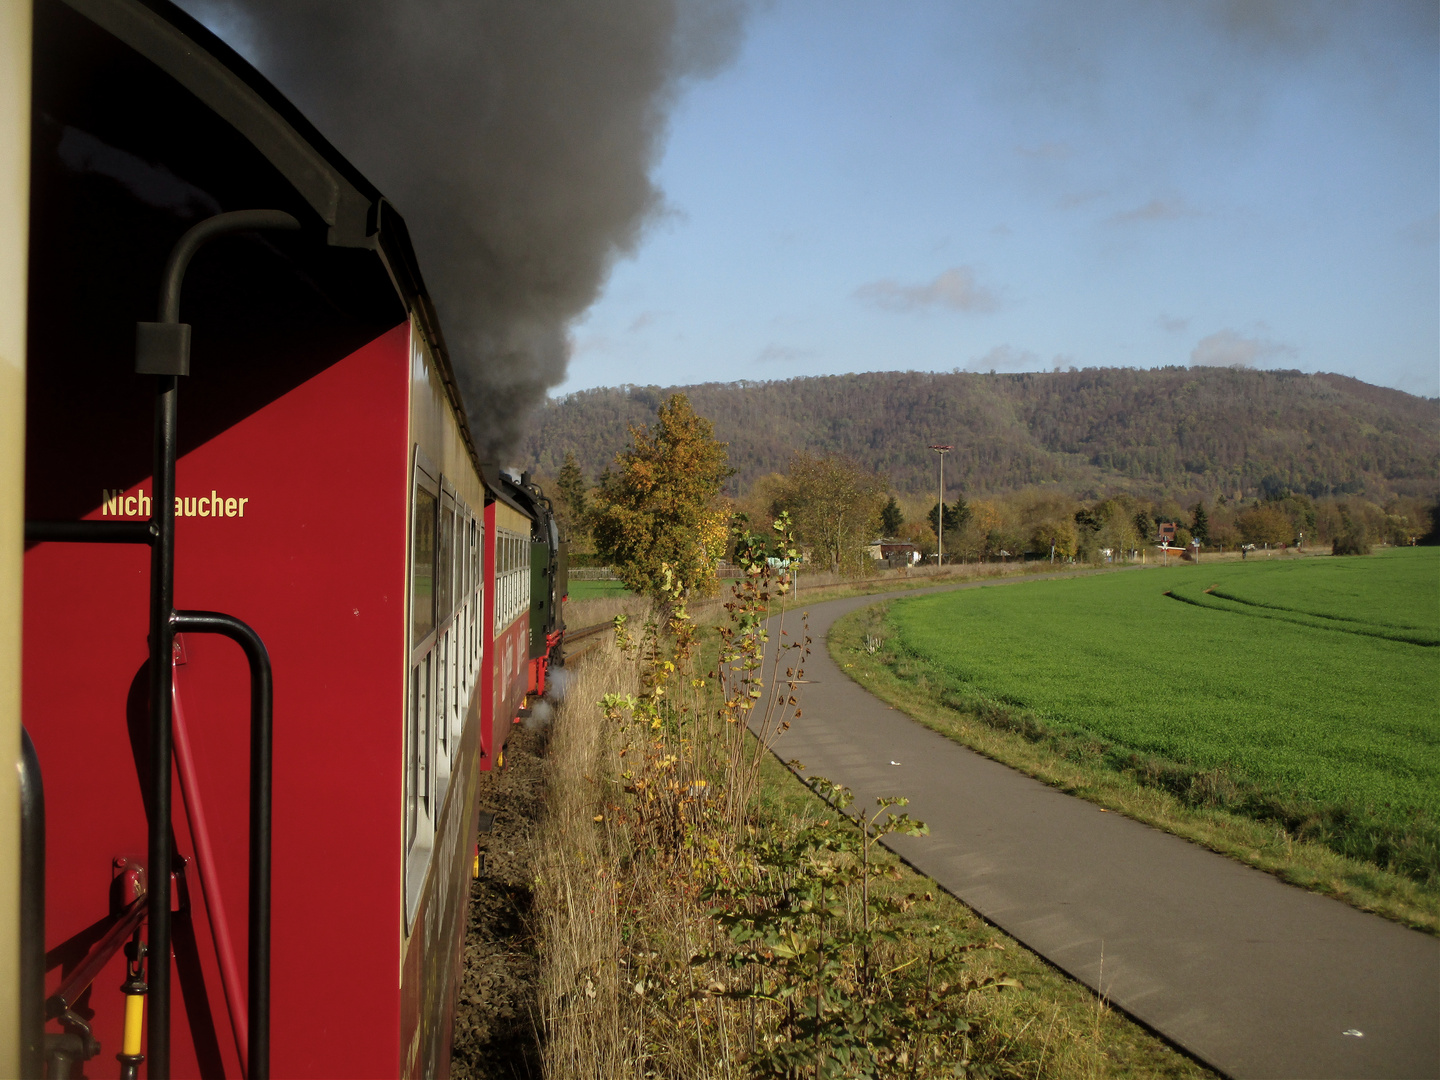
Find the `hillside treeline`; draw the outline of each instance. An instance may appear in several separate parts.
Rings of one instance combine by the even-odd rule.
[[[1315,498],[1361,494],[1379,506],[1395,496],[1433,496],[1440,471],[1440,403],[1339,375],[1233,369],[1108,369],[1011,375],[903,372],[854,374],[764,382],[710,383],[681,388],[699,414],[713,420],[716,436],[729,444],[733,494],[742,498],[765,475],[785,472],[794,454],[842,455],[887,478],[891,491],[918,496],[936,490],[936,462],[926,445],[940,441],[955,446],[946,461],[947,490],[982,497],[1050,485],[1087,500],[1123,493],[1143,498],[1250,500],[1294,491]],[[649,423],[671,389],[632,386],[581,391],[547,404],[535,416],[520,455],[529,468],[554,477],[569,451],[593,479],[629,441],[628,425]]]

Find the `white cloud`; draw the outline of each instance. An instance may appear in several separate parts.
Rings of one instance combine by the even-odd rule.
[[[1293,356],[1298,351],[1292,346],[1259,337],[1246,337],[1230,329],[1224,329],[1199,340],[1191,355],[1191,366],[1202,367],[1255,367],[1258,362],[1281,356]]]
[[[998,296],[990,289],[978,284],[972,267],[961,266],[945,270],[929,283],[920,285],[903,285],[892,279],[883,279],[863,285],[854,292],[856,297],[883,309],[895,311],[915,311],[937,308],[973,313],[992,312],[1000,306]]]
[[[1161,199],[1157,198],[1131,210],[1117,213],[1108,219],[1111,224],[1166,221],[1198,216],[1198,212],[1181,198]]]

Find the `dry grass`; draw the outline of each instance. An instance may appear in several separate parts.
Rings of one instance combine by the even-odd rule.
[[[566,601],[562,611],[567,629],[576,630],[589,626],[612,621],[616,615],[623,614],[630,618],[642,618],[650,606],[648,600],[632,595],[616,597],[601,597]]]
[[[539,994],[544,1037],[543,1058],[547,1077],[638,1077],[639,1035],[622,1006],[617,962],[621,946],[612,831],[603,827],[604,776],[612,769],[596,703],[607,692],[634,692],[635,668],[608,642],[590,652],[582,664],[568,670],[565,698],[558,711],[546,763],[547,812],[537,840],[535,912],[543,959]]]

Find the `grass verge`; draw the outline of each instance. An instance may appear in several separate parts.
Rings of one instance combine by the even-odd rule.
[[[1151,755],[1115,755],[1103,741],[1052,728],[1024,708],[975,694],[957,693],[952,676],[933,663],[897,647],[885,603],[846,615],[832,626],[827,644],[832,656],[851,676],[863,677],[866,689],[935,731],[1056,788],[1190,840],[1307,888],[1432,934],[1440,933],[1440,894],[1426,884],[1303,838],[1287,820],[1256,820],[1210,804],[1226,778]],[[872,654],[866,641],[881,642]]]

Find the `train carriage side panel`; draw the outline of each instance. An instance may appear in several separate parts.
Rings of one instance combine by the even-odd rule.
[[[389,662],[404,616],[405,418],[403,408],[408,337],[401,326],[186,454],[178,464],[177,605],[231,612],[258,629],[272,657],[276,689],[272,936],[272,1068],[277,1075],[354,1075],[397,1053],[398,969],[393,954],[355,949],[355,941],[382,941],[391,932],[397,903],[375,904],[375,896],[399,895],[399,872],[356,855],[392,837],[394,810],[369,793],[400,790],[400,690]],[[52,797],[50,939],[62,966],[50,974],[50,990],[86,947],[90,928],[110,912],[114,856],[143,857],[145,826],[136,760],[144,761],[146,559],[136,549],[42,544],[27,553],[26,635],[30,640],[64,642],[65,649],[30,651],[23,692]],[[175,835],[183,858],[173,977],[178,999],[171,1060],[177,1075],[238,1073],[237,1042],[220,959],[224,941],[237,961],[229,998],[244,1001],[249,671],[234,645],[205,635],[182,635],[176,651],[176,725],[190,769],[176,778]],[[119,956],[95,982],[96,1032],[107,1047],[118,1046]],[[148,480],[101,500],[104,461],[89,464],[98,488],[92,519],[136,518],[152,489]],[[112,1054],[89,1062],[86,1075],[115,1075]],[[66,677],[78,655],[87,661],[83,680]]]
[[[410,398],[410,611],[404,641],[406,700],[401,835],[404,887],[400,948],[402,957],[399,1076],[446,1076],[468,896],[470,854],[475,841],[475,808],[480,752],[484,607],[488,599],[481,559],[485,531],[484,487],[474,467],[428,343],[417,324],[411,333]]]
[[[491,690],[488,699],[492,709],[490,728],[490,762],[498,761],[512,726],[523,707],[528,678],[530,575],[529,569],[532,520],[504,501],[498,500],[490,505],[494,511],[495,561],[493,623],[490,658],[487,665],[491,680]]]
[[[497,748],[494,742],[494,720],[497,710],[497,686],[493,627],[495,623],[497,599],[497,565],[498,553],[496,539],[497,502],[488,494],[484,509],[484,536],[482,552],[482,578],[486,586],[482,609],[485,654],[481,667],[481,732],[480,769],[488,771],[493,767]]]

